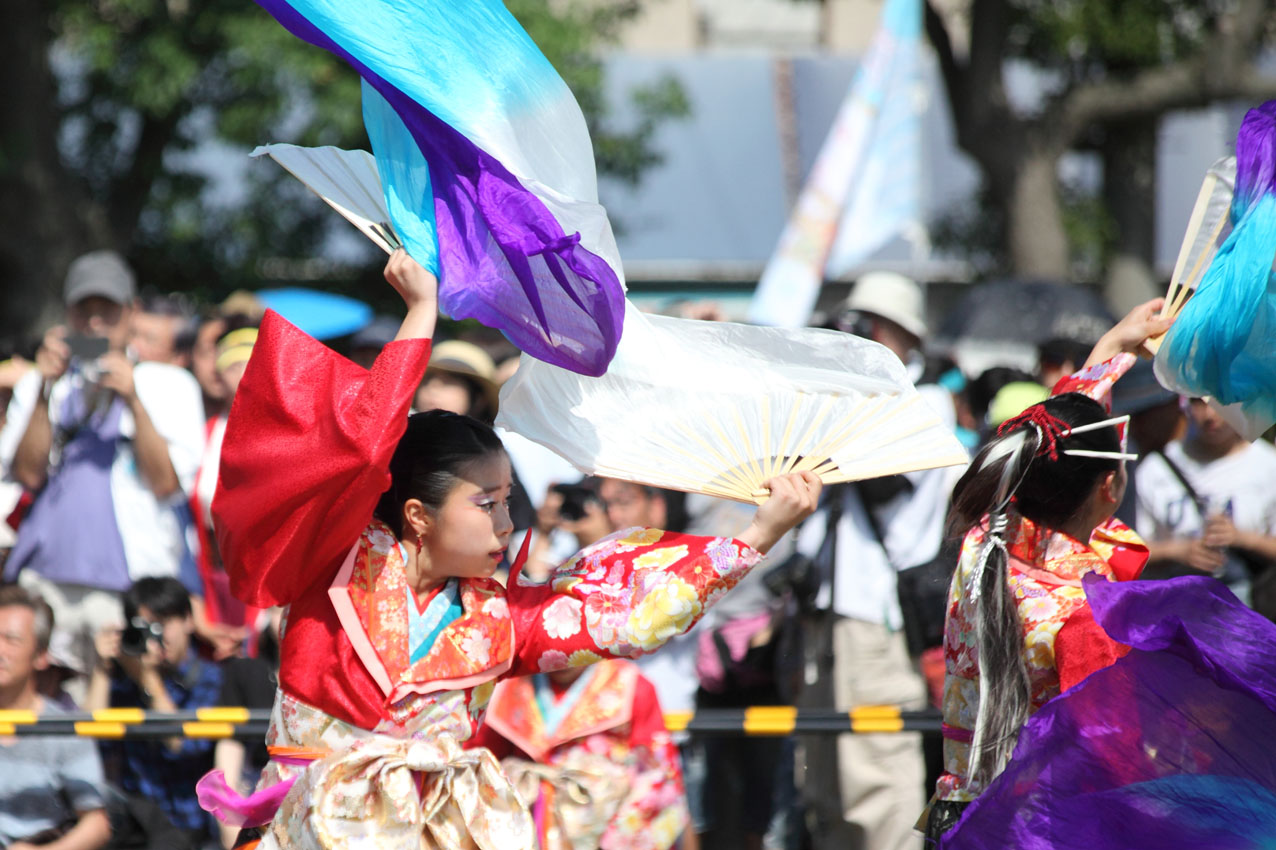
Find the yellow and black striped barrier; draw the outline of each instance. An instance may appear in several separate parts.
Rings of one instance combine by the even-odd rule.
[[[0,736],[57,735],[110,739],[203,738],[260,738],[266,734],[271,710],[234,707],[214,707],[175,713],[148,712],[137,708],[118,708],[78,714],[66,714],[41,717],[30,711],[0,710]],[[669,731],[684,731],[699,735],[732,736],[757,736],[816,735],[849,733],[866,734],[904,732],[939,733],[942,724],[936,711],[905,711],[893,706],[867,706],[846,712],[829,709],[800,709],[783,706],[761,706],[737,709],[705,709],[695,712],[671,712],[664,715]]]
[[[906,732],[939,733],[941,726],[941,717],[937,711],[906,711],[894,706],[865,706],[847,712],[830,709],[801,709],[785,706],[757,706],[740,709],[703,709],[696,712],[672,712],[665,715],[666,725],[672,731],[687,731],[694,734],[716,735],[783,736],[795,734],[887,733]]]
[[[0,710],[0,736],[54,735],[114,739],[141,739],[177,737],[198,738],[262,737],[269,724],[270,711],[266,709],[252,710],[240,707],[211,707],[185,712],[167,713],[147,712],[139,708],[113,708],[87,713],[54,715],[42,717],[31,711]]]

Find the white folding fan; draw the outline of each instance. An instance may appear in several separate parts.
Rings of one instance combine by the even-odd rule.
[[[268,155],[314,192],[388,254],[402,246],[391,224],[375,159],[371,153],[360,150],[349,151],[330,146],[310,148],[287,144],[272,144],[258,147],[251,153],[253,157]]]
[[[759,504],[768,497],[762,485],[768,478],[794,471],[813,470],[828,484],[966,463],[969,457],[952,432],[912,387],[899,360],[886,347],[851,335],[815,329],[783,329],[645,316],[629,303],[618,351],[605,376],[588,378],[527,357],[501,391],[497,424],[546,446],[587,473]]]
[[[1236,173],[1235,157],[1225,157],[1215,162],[1208,170],[1195,203],[1176,262],[1161,313],[1162,317],[1177,317],[1196,290],[1218,250],[1231,231],[1230,216]],[[1144,345],[1153,355],[1159,350],[1164,335],[1149,339]]]

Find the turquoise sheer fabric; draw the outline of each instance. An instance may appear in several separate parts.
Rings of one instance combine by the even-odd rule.
[[[1237,142],[1237,183],[1231,214],[1233,229],[1166,338],[1157,356],[1157,375],[1169,388],[1194,397],[1211,396],[1224,405],[1237,405],[1254,437],[1276,421],[1276,278],[1272,275],[1276,251],[1276,193],[1272,187],[1276,172],[1276,102],[1270,102],[1246,114]]]

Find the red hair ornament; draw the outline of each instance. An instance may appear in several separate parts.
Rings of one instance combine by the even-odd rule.
[[[1028,408],[1017,416],[1007,420],[998,427],[997,436],[1002,437],[1026,425],[1032,425],[1037,431],[1040,438],[1036,456],[1048,455],[1051,461],[1058,461],[1060,453],[1072,456],[1126,460],[1137,460],[1139,455],[1126,452],[1126,441],[1128,432],[1129,414],[1075,427],[1049,413],[1040,402]],[[1120,452],[1095,451],[1079,449],[1059,449],[1059,441],[1075,434],[1097,430],[1106,427],[1117,427],[1120,443]]]
[[[1042,404],[1039,403],[1031,406],[1018,415],[1003,422],[997,429],[997,436],[1001,437],[1025,425],[1030,425],[1036,428],[1040,438],[1036,456],[1047,455],[1053,461],[1057,461],[1059,457],[1058,441],[1069,436],[1072,430],[1069,424],[1048,412]]]

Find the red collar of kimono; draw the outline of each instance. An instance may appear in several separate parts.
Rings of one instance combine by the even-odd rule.
[[[463,613],[440,632],[426,655],[413,664],[409,662],[409,600],[406,565],[394,535],[384,523],[374,520],[364,531],[348,555],[329,592],[340,621],[357,654],[386,695],[388,704],[397,702],[410,694],[469,688],[495,678],[511,668],[514,648],[513,629],[503,587],[493,579],[461,579],[459,585]]]
[[[1148,559],[1148,549],[1140,537],[1130,528],[1114,517],[1095,528],[1088,545],[1064,533],[1046,528],[1013,511],[1006,533],[1008,555],[1035,571],[1049,574],[1055,582],[1079,583],[1084,575],[1094,572],[1117,581],[1133,580],[1139,576]]]
[[[625,725],[631,721],[638,674],[637,666],[620,660],[606,660],[595,664],[592,677],[577,700],[555,729],[547,729],[536,699],[532,676],[509,679],[501,683],[491,697],[484,719],[485,724],[504,737],[537,762],[544,762],[549,753],[565,743]]]

